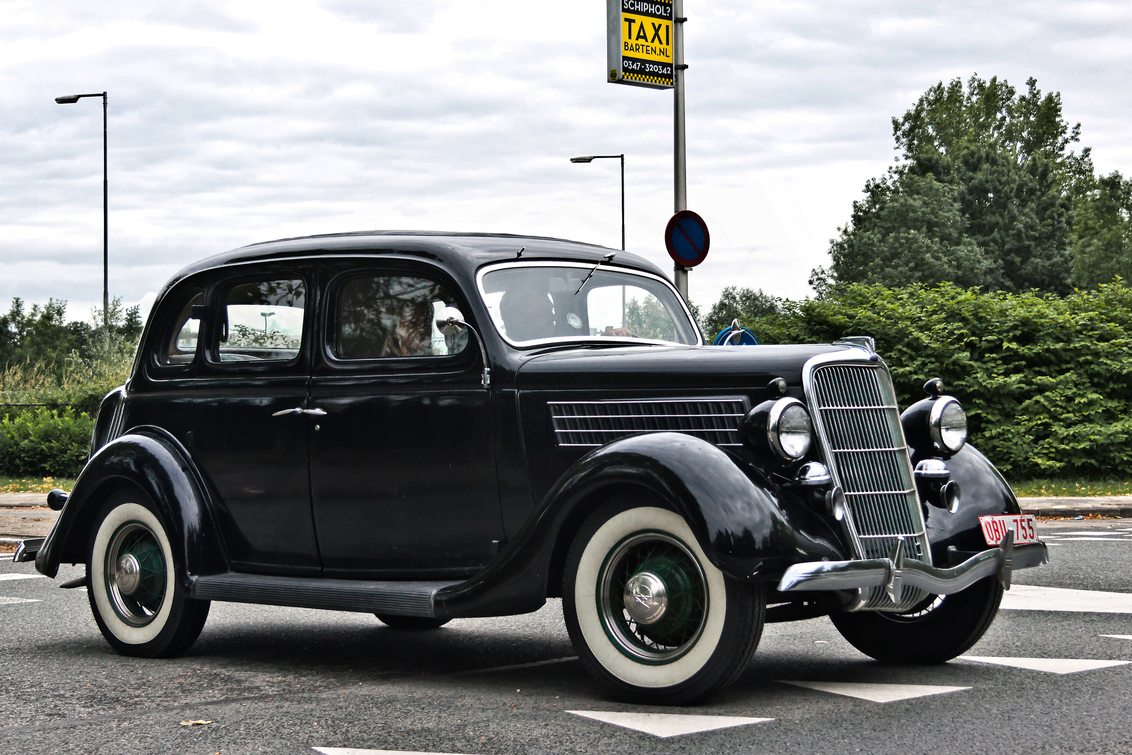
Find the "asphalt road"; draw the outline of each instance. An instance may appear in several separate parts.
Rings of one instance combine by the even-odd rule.
[[[827,619],[768,626],[756,658],[737,683],[707,705],[691,708],[645,708],[606,699],[574,659],[556,600],[536,614],[504,619],[460,620],[436,631],[415,634],[389,630],[371,616],[215,603],[201,638],[185,657],[171,660],[135,660],[114,655],[95,628],[83,590],[59,590],[56,585],[81,573],[67,566],[56,582],[37,576],[30,565],[0,561],[0,741],[7,752],[68,753],[289,753],[394,751],[436,753],[953,753],[1129,753],[1132,740],[1132,520],[1042,523],[1054,562],[1019,574],[993,627],[965,658],[937,667],[887,666],[870,661],[844,642]]]

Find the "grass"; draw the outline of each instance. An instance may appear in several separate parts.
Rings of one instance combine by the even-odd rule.
[[[70,493],[76,480],[68,478],[15,478],[0,475],[0,493],[23,493],[27,492],[46,493],[57,488]]]
[[[1072,479],[1059,480],[1051,479],[1038,479],[1011,484],[1018,497],[1083,497],[1132,495],[1132,481],[1124,480],[1094,480]]]

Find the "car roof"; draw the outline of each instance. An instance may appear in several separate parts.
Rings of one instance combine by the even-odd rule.
[[[241,263],[311,257],[389,255],[399,257],[415,257],[436,262],[470,276],[484,264],[517,260],[566,260],[596,263],[611,252],[617,256],[609,264],[613,266],[627,266],[664,276],[653,263],[638,255],[597,245],[548,237],[500,234],[423,231],[362,231],[288,238],[248,245],[200,260],[181,270],[170,283],[201,271]]]

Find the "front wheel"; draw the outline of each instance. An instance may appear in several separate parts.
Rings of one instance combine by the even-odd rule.
[[[208,614],[209,602],[186,598],[176,588],[176,569],[167,531],[147,498],[138,493],[116,495],[103,509],[89,552],[87,564],[88,597],[96,623],[109,644],[120,654],[142,657],[173,657],[187,650],[200,634]]]
[[[731,683],[744,670],[759,641],[765,614],[765,597],[762,585],[731,580],[709,562],[683,518],[668,509],[622,502],[609,504],[592,515],[580,530],[567,557],[563,590],[563,607],[568,633],[587,670],[618,696],[634,702],[680,705],[701,701]]]
[[[958,593],[941,596],[930,596],[909,612],[897,614],[881,612],[869,612],[834,614],[830,618],[843,637],[862,653],[882,662],[906,664],[937,664],[946,662],[965,652],[979,640],[992,623],[1001,602],[1003,590],[997,578],[989,577]]]

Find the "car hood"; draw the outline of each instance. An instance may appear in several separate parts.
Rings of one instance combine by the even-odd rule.
[[[709,388],[742,386],[761,387],[775,377],[782,377],[790,386],[800,386],[802,366],[815,355],[852,348],[841,345],[787,345],[668,347],[610,347],[566,350],[531,354],[521,365],[516,376],[518,390],[570,389],[589,389],[601,386],[621,388]]]

